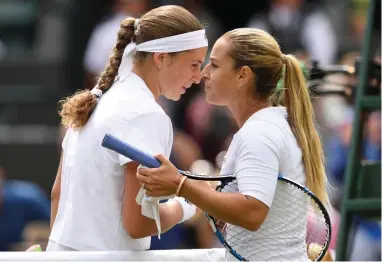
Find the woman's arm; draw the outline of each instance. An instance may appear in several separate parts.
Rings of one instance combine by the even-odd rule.
[[[267,215],[269,210],[268,206],[262,202],[252,197],[244,195],[240,193],[232,193],[218,192],[213,190],[208,186],[206,184],[196,180],[186,179],[179,194],[215,218],[222,221],[239,226],[251,231],[256,231],[261,226]]]
[[[132,238],[136,239],[158,234],[156,223],[153,219],[143,216],[141,210],[141,206],[136,203],[136,197],[141,187],[141,185],[136,176],[138,164],[134,162],[131,162],[126,165],[125,172],[125,189],[123,205],[123,224],[125,229]],[[180,204],[176,201],[169,201],[159,205],[159,211],[161,223],[161,229],[162,233],[168,230],[181,221],[183,214]]]
[[[238,193],[233,193],[217,192],[213,190],[204,182],[186,179],[181,188],[180,195],[184,197],[197,206],[217,219],[245,228],[252,231],[256,230],[261,226],[265,219],[271,206],[276,188],[280,162],[279,157],[280,151],[284,144],[283,135],[274,125],[259,121],[255,123],[250,123],[237,134],[235,139],[230,146],[234,147],[234,167],[231,171],[235,174],[237,181]],[[146,194],[153,196],[162,196],[174,194],[178,188],[180,175],[176,167],[167,159],[162,155],[155,156],[162,164],[160,168],[143,169],[138,171],[138,179],[145,184]]]
[[[54,184],[52,189],[51,196],[51,210],[50,225],[50,229],[52,229],[54,224],[55,219],[57,214],[60,197],[61,191],[61,176],[62,164],[62,160],[63,156],[61,154],[60,162],[58,170]]]
[[[245,228],[252,231],[257,230],[263,222],[269,210],[268,206],[255,198],[238,193],[230,193],[216,192],[207,182],[187,179],[184,182],[179,194],[201,209],[217,219]],[[145,184],[146,193],[151,196],[161,196],[174,194],[177,188],[180,174],[173,164],[162,155],[156,157],[162,162],[161,168],[146,169],[139,169],[137,175],[138,179]]]
[[[158,112],[147,112],[149,113],[140,114],[136,117],[132,119],[120,119],[113,124],[113,129],[112,133],[122,140],[146,152],[162,152],[169,157],[172,148],[173,134],[172,126],[170,118],[165,114]],[[136,203],[136,198],[139,191],[142,186],[137,179],[137,173],[138,163],[131,162],[129,158],[119,154],[118,156],[119,164],[125,167],[125,177],[123,207],[122,213],[125,230],[134,238],[140,238],[158,234],[155,220],[142,215],[142,210],[140,205]],[[175,199],[159,205],[159,212],[161,223],[161,232],[165,232],[178,223],[187,219],[193,215],[194,206],[189,207],[189,205],[179,199]]]

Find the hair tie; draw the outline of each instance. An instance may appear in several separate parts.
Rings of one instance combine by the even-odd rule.
[[[137,18],[134,23],[134,30],[137,30],[139,26],[140,19]]]
[[[286,55],[282,54],[281,56],[281,60],[283,64],[286,64],[287,60],[287,59]]]
[[[96,96],[97,100],[98,101],[102,95],[103,94],[102,90],[98,88],[98,85],[94,87],[91,91],[92,94]]]

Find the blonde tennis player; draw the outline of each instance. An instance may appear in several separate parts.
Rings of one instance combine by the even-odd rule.
[[[210,56],[210,61],[202,73],[205,83],[206,100],[214,105],[228,106],[240,129],[234,136],[226,155],[221,171],[222,175],[234,174],[237,178],[237,192],[227,193],[213,191],[208,184],[196,180],[186,179],[179,174],[174,166],[162,154],[157,157],[163,163],[160,168],[139,170],[137,176],[144,185],[147,195],[153,196],[170,195],[178,190],[179,194],[217,219],[250,230],[253,251],[249,260],[308,260],[307,253],[301,246],[306,229],[303,223],[289,223],[290,230],[301,231],[302,241],[283,235],[278,238],[273,226],[277,206],[273,206],[278,174],[305,185],[325,203],[329,202],[326,190],[326,177],[324,169],[322,146],[315,126],[312,106],[302,72],[296,59],[291,55],[285,55],[281,52],[278,44],[272,36],[263,31],[255,29],[236,29],[225,34],[215,43]],[[285,87],[283,99],[285,106],[270,106],[276,102],[272,100],[277,83],[284,76]],[[233,259],[228,252],[228,260]],[[294,212],[294,206],[289,212]]]
[[[79,250],[83,251],[100,250],[147,250],[150,246],[150,236],[158,234],[156,222],[153,218],[142,215],[141,204],[135,200],[141,187],[136,176],[138,164],[100,146],[105,133],[110,133],[152,153],[160,153],[169,157],[173,140],[172,122],[156,101],[160,95],[173,100],[178,100],[192,84],[201,81],[201,65],[204,61],[208,45],[203,26],[190,12],[178,6],[162,6],[143,15],[140,19],[128,18],[122,22],[114,51],[106,68],[99,78],[97,86],[91,91],[81,91],[63,101],[60,113],[64,126],[68,128],[63,144],[62,158],[52,192],[52,211],[51,223],[52,229],[47,251]],[[175,198],[159,206],[159,213],[162,232],[191,217],[195,212],[195,207],[186,203],[183,198]]]

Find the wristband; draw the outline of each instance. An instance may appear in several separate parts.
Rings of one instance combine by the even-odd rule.
[[[196,206],[191,203],[185,199],[181,197],[176,197],[172,199],[176,201],[180,204],[183,212],[183,216],[180,222],[177,223],[183,223],[183,222],[193,217],[196,212]]]

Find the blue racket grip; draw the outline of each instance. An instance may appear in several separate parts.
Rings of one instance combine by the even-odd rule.
[[[154,157],[132,146],[109,134],[106,134],[102,142],[102,146],[109,149],[114,151],[137,162],[146,167],[153,168],[157,168],[161,166],[161,162]]]

